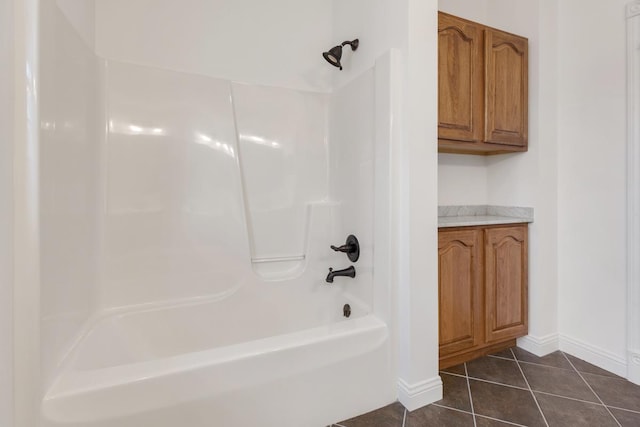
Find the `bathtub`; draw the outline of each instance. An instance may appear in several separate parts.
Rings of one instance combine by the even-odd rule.
[[[341,299],[328,311],[326,302],[313,307],[288,306],[263,298],[266,294],[237,291],[234,295],[169,305],[130,309],[106,314],[95,320],[79,340],[44,397],[42,409],[44,426],[128,427],[152,426],[157,427],[273,426],[318,427],[327,425],[386,404],[394,400],[388,329],[386,324],[352,300],[352,316],[344,318],[341,304],[348,302],[340,291],[333,294]]]

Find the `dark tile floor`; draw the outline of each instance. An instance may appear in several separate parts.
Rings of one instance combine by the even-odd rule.
[[[565,353],[556,352],[544,357],[538,357],[519,348],[507,350],[441,371],[445,398],[433,404],[410,413],[398,402],[372,412],[338,423],[334,427],[474,427],[527,426],[570,427],[590,426],[597,427],[640,427],[640,388],[624,379]]]

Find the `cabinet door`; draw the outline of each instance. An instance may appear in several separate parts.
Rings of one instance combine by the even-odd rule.
[[[493,29],[486,29],[485,34],[485,132],[484,141],[490,143],[522,147],[527,147],[528,117],[528,44],[527,39]]]
[[[482,231],[478,229],[439,231],[439,333],[440,357],[463,350],[470,349],[482,343],[483,321],[484,317],[482,299]]]
[[[485,266],[486,338],[487,342],[506,340],[525,335],[527,331],[527,291],[528,269],[527,240],[527,225],[485,229]]]
[[[471,142],[480,141],[483,136],[483,56],[482,52],[483,44],[483,34],[482,27],[474,23],[443,13],[439,13],[438,48],[438,69],[439,103],[438,111],[439,123],[439,139]]]

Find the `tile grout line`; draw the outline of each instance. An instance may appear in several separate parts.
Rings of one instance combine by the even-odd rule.
[[[513,361],[515,360],[513,359],[501,356],[498,356],[490,354],[489,353],[488,357],[499,359]]]
[[[603,404],[598,402],[594,402],[576,398],[561,395],[542,391],[535,391],[535,393],[542,394],[554,397],[580,402],[599,406],[607,406]]]
[[[548,368],[552,368],[564,370],[571,370],[576,368],[568,368],[546,364],[523,360],[517,360],[521,364],[534,365]],[[587,372],[588,374],[606,378],[625,379],[621,377],[617,376],[618,377],[603,374],[599,373]],[[513,359],[489,354],[487,357],[504,360],[511,361],[516,361]],[[457,375],[452,373],[441,371],[451,375]]]
[[[572,368],[567,368],[553,365],[549,364],[538,363],[529,361],[522,360],[518,360],[519,363],[522,364],[538,366],[542,367],[549,368],[564,370],[569,371],[574,370],[578,372],[576,368],[572,366]],[[602,373],[585,372],[587,374],[605,378],[620,379],[626,379],[621,377],[601,374]],[[515,361],[512,359],[510,359],[492,355],[487,355],[490,357],[505,360]],[[447,372],[444,372],[454,376],[456,374],[451,374]],[[563,355],[565,354],[561,352]]]
[[[477,427],[476,417],[475,414],[473,402],[473,398],[471,393],[469,376],[466,362],[465,361],[464,366],[465,370],[467,387],[470,401],[471,410],[473,421],[474,427]]]
[[[431,404],[434,406],[459,412],[471,415],[477,417],[484,418],[515,426],[522,427],[527,427],[527,426],[509,421],[485,415],[479,414],[472,414],[471,412],[456,408],[452,407],[448,407],[443,405],[437,404]]]
[[[488,419],[502,423],[519,427],[527,427],[527,426],[520,424],[515,423],[505,420],[503,420],[487,416],[478,414],[476,414],[476,418],[477,417]]]
[[[585,379],[581,373],[577,370],[574,365],[564,352],[561,352],[564,357],[579,376],[600,402],[605,408],[606,410],[614,420],[619,427],[622,427],[620,423],[610,410],[604,403],[600,397],[591,386]]]
[[[479,414],[475,414],[476,417],[484,418],[500,422],[519,427],[528,427],[523,425],[500,419],[484,415]],[[452,407],[445,406],[440,404],[433,403],[432,406],[436,406],[437,407],[454,411],[474,416],[471,412],[456,408]]]
[[[431,404],[432,405],[436,407],[437,407],[463,413],[471,415],[473,415],[471,412],[461,409],[453,407],[450,407],[443,405],[435,403]]]
[[[481,382],[512,388],[527,391],[529,391],[529,389],[524,387],[521,387],[509,384],[496,382],[494,381],[484,379],[476,377],[466,376],[455,374],[450,374],[445,372],[444,374],[453,376],[461,378],[466,378],[475,380]]]
[[[540,366],[541,367],[558,369],[568,371],[572,370],[569,368],[565,368],[548,364],[545,364],[528,361],[522,360],[518,360],[518,363],[522,363],[528,365]]]
[[[552,365],[523,360],[518,360],[519,363],[553,368],[567,370],[572,370],[570,369]],[[613,374],[614,376],[610,375],[606,375],[601,373],[589,372],[584,372],[593,375],[607,378],[622,379],[626,379],[624,378]],[[516,360],[509,358],[492,354],[487,355],[487,357],[498,359],[512,361]],[[460,375],[444,371],[439,371],[452,375]],[[572,364],[572,369],[577,370]],[[561,353],[566,357],[564,353],[560,352]]]
[[[528,388],[530,393],[534,400],[544,421],[546,426],[549,427],[549,424],[532,389],[525,375],[515,354],[511,348],[510,350],[525,382]]]
[[[529,391],[529,389],[527,388],[516,386],[510,384],[506,384],[493,381],[474,377],[469,377],[469,379],[471,379],[482,382],[497,385],[516,389],[525,391]]]
[[[637,414],[640,414],[640,411],[637,411],[628,409],[615,406],[611,405],[607,405],[605,404],[604,406],[618,410],[629,412]]]
[[[465,375],[453,373],[451,373],[443,371],[439,371],[440,374],[444,374],[458,377],[462,378],[466,378],[467,376]]]

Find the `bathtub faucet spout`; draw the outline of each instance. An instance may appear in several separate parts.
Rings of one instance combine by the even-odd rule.
[[[355,278],[356,274],[356,272],[354,266],[351,266],[347,268],[342,270],[335,270],[335,271],[331,268],[329,268],[329,272],[326,279],[326,282],[331,283],[333,283],[334,279],[334,277],[341,276]]]

